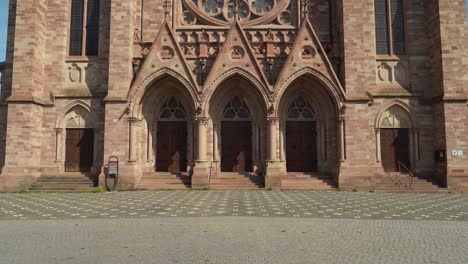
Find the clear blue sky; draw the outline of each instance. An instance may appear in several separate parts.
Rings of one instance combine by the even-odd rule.
[[[0,0],[0,61],[4,61],[5,57],[6,43],[8,16],[8,4],[9,0]],[[468,4],[468,0],[467,0],[467,2]]]

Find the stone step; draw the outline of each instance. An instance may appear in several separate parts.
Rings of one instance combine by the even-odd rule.
[[[36,182],[31,185],[30,190],[49,190],[53,191],[58,190],[65,190],[63,191],[71,190],[92,190],[94,187],[94,180],[85,175],[46,175],[38,178]]]
[[[330,179],[323,177],[317,173],[288,173],[288,175],[283,176],[281,180],[281,189],[287,189],[316,190],[328,190],[335,189],[335,184]]]
[[[230,190],[237,189],[241,190],[256,189],[263,188],[264,184],[264,178],[258,176],[250,174],[228,173],[224,172],[213,176],[210,179],[210,189],[214,189],[223,190],[223,189]]]
[[[210,186],[210,189],[215,190],[255,190],[263,188],[262,186],[251,186],[253,187],[247,186]]]

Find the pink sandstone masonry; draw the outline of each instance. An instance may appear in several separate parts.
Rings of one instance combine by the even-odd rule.
[[[0,191],[15,191],[43,176],[86,174],[103,186],[107,159],[116,155],[120,160],[120,189],[136,188],[144,175],[160,174],[161,150],[160,133],[165,122],[187,122],[187,132],[183,155],[193,188],[209,187],[211,178],[223,174],[222,165],[226,158],[223,152],[223,121],[250,121],[251,173],[264,179],[265,187],[281,188],[281,179],[291,175],[288,122],[299,120],[289,114],[298,97],[313,109],[313,116],[299,121],[314,122],[314,147],[311,153],[317,163],[316,173],[333,181],[338,188],[375,190],[377,178],[388,175],[384,132],[387,128],[408,132],[405,149],[410,169],[416,176],[434,181],[443,188],[468,191],[468,24],[464,0],[403,0],[405,55],[376,55],[375,0],[289,0],[263,1],[260,6],[241,0],[236,6],[225,0],[207,6],[200,0],[101,0],[99,7],[99,47],[97,56],[69,56],[71,0],[10,0],[7,59],[0,67],[3,77],[0,104]],[[70,148],[70,130],[92,130],[91,146],[73,154]],[[249,111],[249,118],[234,120],[226,115],[226,106],[238,97]],[[182,106],[184,117],[164,117],[163,109],[173,99]],[[92,156],[91,164],[85,166],[72,155],[85,156]],[[73,162],[78,162],[78,169],[72,169]]]

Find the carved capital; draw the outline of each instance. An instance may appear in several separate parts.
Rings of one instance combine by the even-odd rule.
[[[54,129],[56,134],[58,135],[62,133],[63,129],[61,128],[56,128]]]
[[[339,112],[340,116],[340,120],[342,117],[343,119],[346,113],[347,107],[345,104],[344,104],[343,103],[340,107],[339,111],[340,113]]]
[[[270,125],[275,125],[277,124],[279,119],[277,118],[279,117],[268,117],[267,119],[267,123]]]
[[[128,117],[127,119],[130,125],[136,125],[140,121],[138,118],[134,117]]]
[[[195,123],[200,126],[207,126],[208,124],[208,118],[204,117],[196,117],[195,119]]]

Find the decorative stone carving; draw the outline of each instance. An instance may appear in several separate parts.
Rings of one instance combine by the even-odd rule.
[[[387,82],[391,83],[392,81],[392,68],[385,62],[383,62],[377,67],[378,77],[381,82]]]
[[[279,24],[284,25],[291,25],[293,21],[293,18],[291,12],[288,10],[286,10],[282,12],[281,13],[278,17],[278,20]]]
[[[400,106],[396,105],[394,105],[385,111],[382,115],[380,121],[380,125],[379,123],[380,128],[411,128],[411,119],[408,112]]]
[[[82,128],[93,127],[92,121],[90,115],[90,113],[84,108],[80,106],[77,106],[73,108],[65,115],[64,121],[65,119],[65,128]]]
[[[188,11],[195,15],[198,21],[201,21],[205,24],[213,26],[226,26],[230,24],[234,21],[234,17],[237,17],[238,21],[249,26],[262,25],[274,23],[289,25],[292,20],[291,11],[297,9],[297,4],[291,5],[291,0],[182,0],[183,4],[183,12]],[[184,25],[187,22],[183,21]],[[290,11],[288,12],[282,13],[285,11]]]
[[[403,63],[399,62],[395,67],[395,78],[396,80],[401,86],[406,87],[406,86],[408,83],[408,72],[407,68]]]
[[[302,96],[298,96],[294,102],[293,102],[288,110],[288,117],[287,115],[288,120],[310,121],[316,121],[316,116],[315,112],[310,105]]]
[[[87,86],[91,88],[98,84],[98,69],[96,63],[93,61],[71,61],[67,63],[67,67],[68,71],[67,75],[67,79],[70,86],[78,86],[83,85]]]
[[[231,58],[235,60],[237,60],[243,58],[245,54],[244,50],[240,47],[236,46],[232,48],[231,54]]]
[[[86,70],[86,82],[91,85],[95,85],[97,80],[97,69],[95,65],[91,64],[90,64],[85,68]]]
[[[81,68],[75,63],[73,63],[69,68],[69,80],[73,83],[80,83],[81,81]]]
[[[197,20],[195,16],[190,12],[187,10],[183,12],[182,19],[182,24],[185,25],[192,25],[196,24]]]
[[[406,60],[400,59],[386,59],[384,60],[377,60],[376,66],[377,84],[380,86],[396,87],[409,88],[409,81],[408,64]]]
[[[164,46],[161,50],[161,59],[165,60],[169,60],[173,58],[174,56],[174,52],[172,48],[167,46]]]
[[[316,52],[314,48],[310,46],[305,46],[302,50],[302,51],[301,55],[302,59],[307,60],[312,59],[316,56]]]

